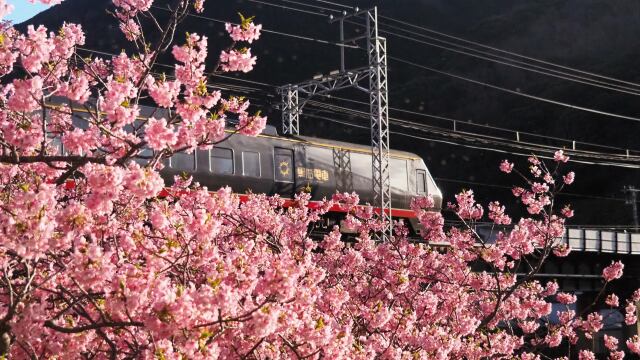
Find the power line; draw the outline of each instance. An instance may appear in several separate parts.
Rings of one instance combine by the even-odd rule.
[[[412,33],[429,39],[461,48],[469,51],[460,50],[407,36],[383,29],[380,29],[381,32],[389,35],[449,51],[480,59],[536,73],[579,83],[596,87],[633,95],[640,96],[640,89],[636,89],[591,79],[585,77],[574,75],[521,61],[493,54],[439,39],[420,34]],[[403,31],[411,32],[410,31],[389,25],[384,25]],[[487,56],[475,54],[468,51],[478,52]],[[507,60],[502,61],[498,59]],[[516,64],[523,64],[524,66]]]
[[[638,151],[625,148],[580,141],[573,140],[523,131],[488,125],[473,123],[457,119],[436,115],[399,108],[389,107],[390,110],[435,119],[446,121],[452,123],[454,128],[459,125],[483,128],[507,132],[515,134],[517,139],[521,135],[525,135],[545,139],[553,140],[570,143],[571,144],[591,146],[614,150],[638,152]],[[364,105],[368,105],[367,102],[344,98],[332,95],[324,95],[328,98],[336,99],[342,101]]]
[[[637,122],[640,122],[640,118],[603,111],[575,105],[545,98],[509,89],[459,75],[433,68],[393,56],[388,56],[389,59],[402,63],[426,70],[461,80],[483,86],[497,90],[524,97],[535,100],[573,109],[621,119],[629,120]]]
[[[552,153],[556,151],[557,147],[521,141],[514,142],[509,139],[469,132],[455,131],[413,122],[408,120],[390,117],[390,121],[401,126],[446,136],[460,138],[473,141],[482,141],[507,146],[534,151]],[[577,156],[624,161],[640,161],[640,156],[629,157],[622,155],[582,150],[568,150],[573,156]],[[368,114],[362,111],[355,110],[334,105],[311,101],[310,105],[318,107],[322,109],[328,109],[332,111],[337,111],[358,116],[364,118],[368,118]]]
[[[521,149],[524,147],[528,150],[541,152],[542,151],[549,152],[554,151],[558,148],[518,141],[516,144],[504,142],[511,140],[500,138],[487,136],[482,134],[454,131],[453,133],[447,129],[432,127],[427,126],[423,124],[417,124],[403,119],[391,118],[396,122],[404,122],[404,126],[419,126],[419,130],[431,132],[438,131],[440,135],[460,137],[467,135],[473,136],[473,138],[468,137],[464,140],[471,141],[490,141],[494,143],[498,140],[504,146],[516,147]],[[226,85],[228,89],[232,91],[248,92],[262,92],[262,89],[238,86],[234,88],[230,88],[228,84],[217,84],[218,86],[222,85]],[[364,113],[349,109],[333,105],[323,105],[326,106],[333,106],[334,110],[343,111],[348,110],[360,116],[364,116]],[[272,86],[271,84],[224,76],[222,76],[228,79],[242,81],[246,81],[264,86]],[[116,56],[115,54],[92,50],[88,49],[80,48],[82,50],[89,51],[105,55]],[[587,153],[582,152],[582,156],[593,157],[593,152]],[[173,66],[161,63],[157,63],[158,66],[173,68]],[[365,103],[349,99],[339,98],[340,99],[363,104]],[[555,138],[562,141],[570,142],[571,140]],[[441,117],[437,118],[446,119],[450,121],[456,121],[452,119]],[[498,128],[502,130],[515,132],[513,130]],[[592,144],[601,147],[608,147],[604,145]],[[629,160],[622,158],[618,157],[616,160]],[[525,147],[531,144],[533,147]],[[625,149],[617,148],[620,151]],[[398,110],[407,111],[402,109],[395,109]]]
[[[321,11],[331,11],[340,13],[342,11],[335,9],[326,7],[297,1],[291,0],[278,0],[280,1],[288,3],[300,5],[318,9]]]
[[[533,152],[522,153],[524,152],[510,151],[487,146],[480,146],[465,144],[451,140],[441,139],[415,135],[397,131],[390,131],[391,133],[420,140],[429,141],[478,150],[488,151],[511,155],[526,157],[530,157]],[[589,165],[597,165],[618,167],[634,169],[639,169],[640,165],[631,164],[616,162],[592,160],[593,161],[573,159],[572,162]],[[342,121],[314,114],[303,113],[303,115],[349,126],[371,130],[369,126],[354,124],[350,122]],[[514,148],[521,150],[533,151],[549,153],[549,155],[538,154],[537,157],[545,159],[553,159],[553,151],[533,148],[529,148],[522,146],[514,146]],[[408,127],[406,126],[399,125],[403,127]]]
[[[324,44],[350,48],[357,48],[357,46],[344,44],[339,43],[322,39],[319,39],[307,36],[294,34],[273,30],[262,28],[261,31],[267,33],[303,40]],[[187,16],[198,19],[210,21],[223,24],[230,23],[235,25],[239,25],[232,21],[227,21],[206,16],[191,13],[187,13]],[[152,5],[152,8],[155,9],[164,11],[168,12],[171,10],[158,6]],[[273,4],[269,4],[269,5],[277,6]],[[251,1],[256,1],[254,0],[248,0]]]
[[[321,3],[322,3],[335,6],[344,8],[351,9],[351,7],[347,5],[342,4],[330,1],[324,0],[312,0]]]
[[[469,44],[488,49],[498,52],[518,57],[524,59],[563,69],[612,81],[626,84],[640,88],[640,84],[607,76],[570,67],[524,55],[514,52],[505,50],[484,44],[441,32],[422,26],[415,25],[408,22],[390,17],[379,15],[380,18],[395,22],[410,27],[422,30],[434,34]]]
[[[275,4],[257,0],[247,0],[254,3],[281,8],[287,10],[299,12],[318,16],[326,17],[328,15],[320,13],[308,10],[301,9],[282,5]]]

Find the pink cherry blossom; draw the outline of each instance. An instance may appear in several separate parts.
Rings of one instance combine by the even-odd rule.
[[[513,170],[514,164],[506,160],[503,160],[500,164],[500,171],[501,171],[505,173],[509,173]]]
[[[244,50],[238,50],[222,51],[220,57],[222,70],[226,72],[247,72],[251,71],[256,63],[256,57],[252,57],[249,49]]]
[[[262,25],[256,25],[252,22],[245,25],[233,25],[229,23],[224,24],[226,30],[234,41],[245,41],[250,44],[255,40],[259,39]]]
[[[165,118],[158,119],[153,118],[149,119],[145,128],[145,139],[148,143],[149,147],[157,151],[161,151],[168,147],[174,146],[177,140],[177,136],[175,132],[167,126],[167,122]]]
[[[633,353],[640,355],[640,338],[637,336],[639,335],[635,335],[625,342],[629,350]]]
[[[627,304],[625,308],[625,324],[630,325],[635,324],[637,321],[637,316],[636,314],[637,308],[634,302],[630,301],[627,301]]]
[[[619,299],[617,295],[615,294],[609,294],[606,299],[605,303],[608,305],[612,307],[618,307],[619,305]]]
[[[556,300],[561,303],[564,304],[571,304],[576,302],[577,298],[575,295],[566,293],[558,293],[556,296]]]
[[[4,18],[9,14],[13,12],[14,6],[6,3],[6,0],[0,0],[0,20]]]
[[[565,163],[569,161],[569,156],[565,155],[563,150],[559,150],[554,153],[554,161],[558,162]]]
[[[260,115],[249,116],[245,114],[241,114],[239,117],[239,122],[237,128],[240,133],[254,136],[260,134],[266,125],[266,117],[258,116]]]
[[[612,351],[617,349],[618,345],[618,339],[612,336],[605,334],[604,337],[604,343],[606,348]]]
[[[603,269],[602,274],[603,278],[608,282],[614,280],[614,279],[618,279],[622,276],[623,272],[624,265],[619,261],[615,261],[617,262],[612,262],[612,264]]]
[[[189,31],[185,39],[177,34],[172,19],[182,20],[181,14],[203,10],[204,0],[177,1],[168,17],[156,17],[161,29],[147,26],[154,0],[114,0],[116,20],[132,44],[118,55],[88,57],[78,48],[86,41],[81,26],[64,23],[57,34],[43,27],[28,27],[24,34],[5,23],[0,58],[0,74],[9,76],[0,88],[0,261],[3,276],[0,282],[0,358],[104,358],[213,359],[217,358],[312,359],[501,359],[505,358],[538,359],[545,348],[563,349],[567,343],[586,360],[595,356],[577,341],[582,337],[591,338],[604,327],[602,315],[596,311],[584,316],[564,305],[559,311],[553,303],[575,304],[577,295],[560,292],[557,282],[540,282],[536,269],[543,268],[548,258],[567,255],[570,249],[561,241],[570,209],[554,212],[564,156],[551,174],[541,158],[531,156],[529,172],[521,171],[526,187],[514,187],[513,193],[533,216],[511,220],[501,202],[487,202],[488,218],[497,224],[492,241],[485,244],[473,226],[483,218],[485,207],[477,202],[471,189],[457,194],[448,214],[435,208],[433,197],[411,199],[411,219],[393,219],[394,234],[386,243],[375,240],[384,225],[371,204],[361,204],[357,193],[337,193],[329,199],[313,199],[311,193],[301,192],[289,199],[257,193],[238,194],[228,187],[208,190],[186,173],[170,178],[161,172],[164,163],[178,150],[202,156],[226,135],[228,121],[236,120],[237,137],[258,135],[268,120],[259,113],[249,114],[250,101],[230,95],[209,81],[210,66],[207,38]],[[249,50],[231,47],[220,55],[222,71],[250,71],[257,61]],[[258,38],[261,26],[244,21],[240,28],[227,26],[232,41],[252,42]],[[175,59],[171,76],[157,74],[157,56],[170,48]],[[634,323],[639,290],[626,300],[625,323]],[[604,338],[611,359],[621,359],[620,339]],[[608,283],[622,276],[622,263],[614,263],[602,273]],[[628,349],[638,352],[638,337],[626,341]],[[606,304],[618,307],[618,296],[609,293]],[[513,172],[515,165],[505,160],[499,168]],[[457,217],[457,224],[445,223],[445,216]],[[6,4],[0,0],[0,13],[7,13]],[[141,39],[159,39],[148,46]],[[556,325],[547,320],[552,316],[559,318]],[[141,106],[153,100],[158,107]],[[337,213],[342,221],[329,223]],[[16,63],[25,69],[13,72]],[[531,267],[518,266],[526,260]]]
[[[571,206],[567,205],[561,210],[562,215],[566,217],[566,218],[570,218],[574,216],[574,211],[569,207]]]
[[[570,172],[563,176],[563,182],[568,185],[572,184],[574,181],[575,177],[575,173],[574,172]]]
[[[580,350],[578,356],[579,360],[596,360],[595,354],[591,351],[587,350]]]

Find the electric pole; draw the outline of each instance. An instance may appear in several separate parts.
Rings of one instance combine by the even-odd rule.
[[[638,216],[637,201],[637,195],[640,189],[636,188],[633,186],[625,186],[623,190],[626,195],[626,199],[625,204],[632,205],[633,218],[635,231],[638,231],[640,227]]]
[[[293,85],[282,86],[278,90],[282,97],[282,129],[284,134],[299,134],[299,118],[305,104],[311,97],[349,88],[354,88],[367,94],[369,98],[371,135],[373,207],[380,209],[379,217],[385,224],[380,234],[375,235],[381,241],[388,241],[392,234],[390,170],[389,159],[389,130],[386,38],[379,36],[377,7],[365,10],[355,8],[353,13],[343,12],[342,16],[328,18],[330,23],[340,23],[340,68],[325,76],[321,75],[307,81]],[[367,51],[368,64],[359,68],[345,69],[345,50],[347,48],[359,48]],[[345,38],[345,23],[359,25],[366,31],[350,38]],[[368,84],[362,84],[366,80]]]

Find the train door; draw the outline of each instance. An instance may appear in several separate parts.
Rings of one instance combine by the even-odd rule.
[[[292,198],[295,192],[295,166],[293,149],[279,148],[275,147],[274,150],[274,176],[275,192],[285,197]]]

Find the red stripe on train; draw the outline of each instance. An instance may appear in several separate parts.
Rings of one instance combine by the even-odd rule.
[[[391,209],[391,216],[401,218],[416,218],[414,211],[407,209],[397,209],[393,208],[395,209]],[[312,209],[319,209],[322,205],[322,201],[309,201],[308,207]],[[338,205],[334,205],[328,210],[331,212],[337,212],[346,213],[347,211],[342,207]],[[295,200],[287,198],[284,198],[284,207],[290,207],[295,205]],[[75,187],[75,182],[72,180],[67,180],[65,183],[65,189],[70,190]],[[165,188],[157,195],[160,197],[165,197],[171,195],[167,188]],[[239,197],[241,202],[246,202],[250,195],[242,194],[237,194]],[[378,214],[380,213],[380,208],[373,208],[373,211]],[[363,208],[366,206],[358,205],[359,208]]]
[[[391,209],[391,216],[401,218],[416,218],[415,214],[412,210],[404,209]],[[338,212],[345,213],[347,212],[344,208],[339,205],[334,205],[328,210],[331,212]],[[320,208],[322,205],[322,201],[310,201],[308,205],[309,208],[314,209]],[[289,207],[295,205],[295,200],[287,198],[283,198],[284,200],[284,207]],[[242,203],[248,200],[249,195],[243,194],[238,194]],[[380,208],[373,208],[373,211],[378,214],[380,213]],[[358,205],[357,208],[366,208],[362,205]]]

